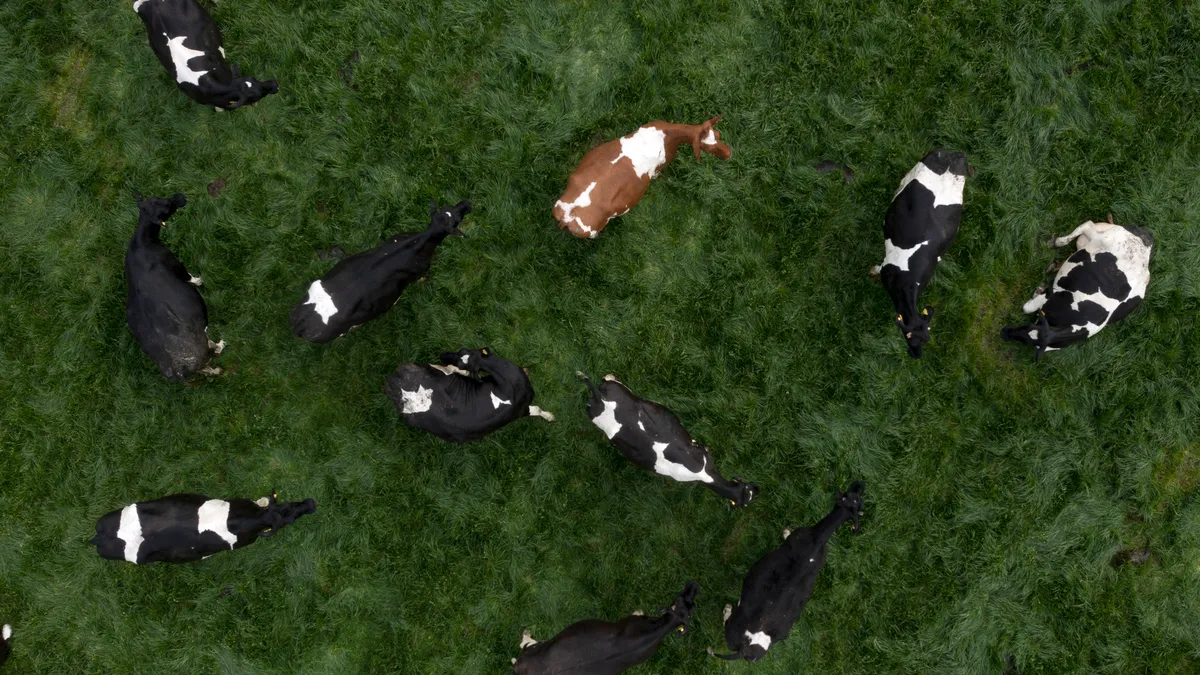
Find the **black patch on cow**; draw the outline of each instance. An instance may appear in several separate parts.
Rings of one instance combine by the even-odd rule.
[[[1093,260],[1086,250],[1080,250],[1070,256],[1068,262],[1081,263],[1055,282],[1063,290],[1088,294],[1100,293],[1107,297],[1117,300],[1124,300],[1133,290],[1124,274],[1118,267],[1118,259],[1113,253],[1105,251],[1097,254]]]

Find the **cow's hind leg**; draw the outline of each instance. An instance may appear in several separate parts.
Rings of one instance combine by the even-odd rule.
[[[723,615],[723,624],[728,622],[729,618],[731,617],[732,611],[732,604],[726,604],[724,608]]]
[[[529,406],[529,415],[532,416],[540,417],[550,422],[555,422],[555,416],[550,412],[543,410],[536,406]]]
[[[1033,298],[1023,305],[1023,311],[1028,314],[1036,312],[1044,306],[1048,299],[1048,295],[1043,291],[1034,296]]]
[[[529,630],[523,631],[521,641],[519,646],[522,650],[530,646],[537,644],[537,640],[533,639]]]

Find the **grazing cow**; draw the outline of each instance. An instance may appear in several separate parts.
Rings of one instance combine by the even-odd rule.
[[[251,77],[242,77],[236,64],[228,64],[223,47],[221,31],[210,15],[197,0],[135,0],[132,6],[145,25],[150,44],[162,64],[176,81],[179,88],[197,102],[223,110],[232,110],[248,104],[252,105],[268,95],[279,92],[276,80],[259,81]]]
[[[5,624],[0,629],[0,667],[7,661],[10,651],[9,641],[12,635],[12,629],[10,625]]]
[[[727,160],[732,154],[730,147],[721,142],[719,132],[713,127],[722,118],[718,116],[698,125],[675,124],[659,121],[648,123],[630,135],[598,146],[585,155],[576,169],[569,178],[566,190],[554,206],[554,215],[560,228],[565,228],[578,238],[595,238],[611,219],[625,214],[641,200],[650,182],[663,166],[674,160],[680,144],[691,143],[697,160],[705,152]]]
[[[825,563],[827,541],[844,522],[851,521],[855,532],[859,529],[864,482],[855,481],[849,490],[836,496],[833,510],[813,527],[784,532],[784,543],[754,564],[744,579],[740,601],[736,608],[727,605],[725,609],[725,635],[727,646],[734,653],[718,657],[727,660],[744,659],[753,663],[763,657],[771,645],[785,639],[802,612],[812,594],[818,573]]]
[[[927,306],[918,311],[917,300],[931,279],[937,264],[956,236],[962,215],[963,194],[968,168],[964,153],[937,150],[929,153],[904,176],[887,211],[884,222],[885,256],[882,264],[871,269],[872,275],[878,275],[894,303],[897,325],[907,342],[909,356],[921,359],[924,344],[929,341],[929,326],[933,307]]]
[[[91,540],[101,557],[113,560],[124,560],[137,564],[157,562],[186,563],[203,559],[222,551],[245,547],[255,542],[260,536],[267,537],[304,515],[316,512],[314,499],[280,504],[273,492],[271,496],[254,501],[246,499],[218,500],[195,494],[177,494],[146,502],[135,503],[104,515],[96,524],[96,536]]]
[[[712,457],[707,448],[697,443],[683,426],[676,415],[660,404],[637,397],[612,375],[606,375],[599,388],[583,373],[576,373],[586,381],[591,393],[587,403],[588,414],[594,424],[599,427],[627,460],[641,467],[683,482],[700,482],[729,501],[734,508],[744,507],[754,499],[759,489],[756,484],[743,482],[739,477],[728,481],[715,470]]]
[[[1037,321],[1021,327],[1005,327],[1002,331],[1002,339],[1022,342],[1037,348],[1036,356],[1039,360],[1043,353],[1083,342],[1109,324],[1119,321],[1135,309],[1142,301],[1149,281],[1149,263],[1153,240],[1152,234],[1139,227],[1087,221],[1068,235],[1049,241],[1050,247],[1062,247],[1075,240],[1076,249],[1060,267],[1049,292],[1041,289],[1022,307],[1025,313],[1038,313]]]
[[[138,193],[139,221],[125,255],[125,272],[127,283],[127,323],[136,340],[168,379],[182,381],[196,374],[219,375],[221,369],[207,367],[212,356],[221,353],[225,346],[224,341],[213,343],[207,336],[208,315],[206,306],[197,288],[203,283],[200,276],[192,276],[178,259],[160,240],[161,229],[174,212],[186,204],[185,195],[177,194],[170,198],[144,198]]]
[[[463,443],[478,440],[517,419],[532,415],[554,422],[553,414],[532,405],[534,390],[524,369],[498,356],[489,347],[477,350],[461,349],[456,352],[443,352],[440,364],[403,364],[387,377],[385,391],[409,426],[423,430],[450,442]]]
[[[636,613],[617,622],[593,620],[580,621],[566,628],[549,641],[536,643],[526,631],[522,637],[520,657],[513,660],[513,675],[616,675],[648,660],[656,652],[664,638],[674,631],[686,632],[700,586],[694,581],[689,581],[670,607],[661,611],[659,616],[653,618]]]
[[[291,312],[291,321],[294,334],[315,343],[327,343],[345,334],[351,329],[378,317],[390,309],[408,285],[424,276],[429,269],[436,249],[448,235],[466,236],[458,227],[463,217],[471,212],[472,205],[465,200],[452,207],[440,207],[431,200],[431,223],[424,232],[396,235],[379,247],[342,259],[322,278],[310,284],[306,299],[295,305]]]

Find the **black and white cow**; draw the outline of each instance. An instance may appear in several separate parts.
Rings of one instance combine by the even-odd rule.
[[[213,355],[220,354],[225,345],[224,341],[213,343],[207,336],[208,319],[206,306],[197,288],[203,283],[201,277],[191,275],[180,261],[160,240],[161,229],[174,212],[186,204],[185,195],[177,194],[170,198],[144,198],[138,193],[139,221],[125,255],[125,272],[127,284],[127,323],[136,340],[168,379],[182,381],[196,374],[219,375],[221,369],[207,367]]]
[[[385,313],[394,305],[405,288],[428,272],[436,249],[448,235],[466,236],[458,227],[464,217],[472,211],[471,203],[465,200],[452,207],[440,207],[431,200],[431,224],[421,233],[397,234],[384,244],[341,260],[326,275],[309,286],[307,298],[292,308],[291,319],[294,334],[315,343],[328,343],[352,329]]]
[[[385,391],[409,426],[423,430],[450,442],[463,443],[478,440],[517,419],[533,415],[554,422],[553,414],[532,405],[534,390],[524,369],[500,357],[490,348],[476,350],[462,349],[456,352],[443,352],[440,364],[403,364],[385,380]]]
[[[751,662],[761,659],[772,645],[785,639],[802,612],[812,594],[818,573],[825,563],[827,542],[843,523],[852,521],[854,531],[858,531],[863,505],[861,496],[866,484],[856,480],[849,490],[836,496],[833,510],[813,527],[784,532],[784,543],[755,563],[745,577],[738,607],[725,607],[725,637],[728,648],[734,653],[718,657],[727,660],[744,659]]]
[[[897,311],[896,323],[907,342],[909,355],[916,359],[921,357],[924,344],[929,340],[929,325],[933,308],[929,305],[919,310],[917,304],[920,294],[929,284],[937,264],[956,236],[962,216],[963,195],[968,167],[964,153],[936,150],[929,153],[904,176],[887,211],[884,222],[885,256],[882,264],[871,269],[872,275],[879,275]]]
[[[675,631],[686,632],[700,586],[694,581],[689,581],[670,607],[660,611],[658,617],[650,617],[635,613],[616,622],[593,620],[580,621],[566,628],[549,641],[539,642],[532,639],[527,630],[522,636],[520,657],[513,660],[513,675],[616,675],[648,660],[656,652],[664,638]]]
[[[278,503],[275,494],[253,501],[246,499],[218,500],[195,494],[176,494],[151,501],[135,503],[104,515],[96,524],[96,536],[91,540],[101,557],[113,560],[124,560],[137,564],[157,562],[183,563],[197,561],[222,551],[245,547],[253,543],[261,536],[270,536],[302,516],[316,511],[316,503],[312,498],[300,502]]]
[[[1107,325],[1121,320],[1142,302],[1149,280],[1149,263],[1153,241],[1152,234],[1139,227],[1087,221],[1068,235],[1049,241],[1050,247],[1062,247],[1074,240],[1077,248],[1060,267],[1049,292],[1041,289],[1022,307],[1025,313],[1038,313],[1037,321],[1021,327],[1005,327],[1002,331],[1002,339],[1021,342],[1036,347],[1038,360],[1044,352],[1080,343],[1097,333]]]
[[[756,497],[759,489],[756,484],[743,482],[739,477],[728,481],[716,471],[710,451],[694,440],[675,414],[660,404],[637,397],[612,375],[606,375],[598,388],[581,371],[577,375],[586,381],[591,393],[586,406],[592,422],[599,427],[627,460],[641,467],[682,482],[700,482],[729,501],[734,508],[744,507]]]
[[[10,648],[9,641],[13,633],[11,626],[5,623],[0,629],[0,666],[4,665],[8,658],[10,653]]]
[[[145,25],[150,44],[162,64],[176,81],[179,88],[197,102],[215,107],[220,110],[232,110],[248,104],[254,104],[266,96],[279,92],[276,80],[259,81],[251,77],[242,77],[236,64],[232,65],[227,62],[222,43],[221,31],[210,15],[197,0],[134,0],[133,8]]]

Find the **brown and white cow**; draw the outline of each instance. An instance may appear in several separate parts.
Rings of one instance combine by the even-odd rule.
[[[699,161],[702,151],[727,160],[732,154],[730,147],[721,142],[719,132],[714,128],[721,115],[698,125],[679,124],[657,121],[644,125],[630,135],[602,144],[586,154],[568,180],[568,186],[554,207],[554,215],[561,228],[565,228],[578,238],[595,238],[611,219],[625,214],[641,200],[650,182],[665,165],[673,161],[681,144],[688,143],[693,146],[695,156]]]

